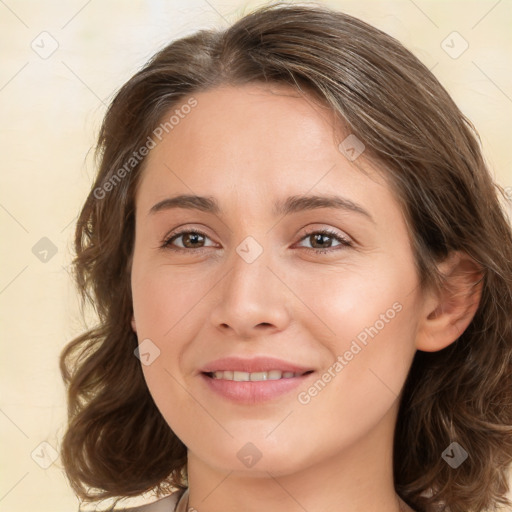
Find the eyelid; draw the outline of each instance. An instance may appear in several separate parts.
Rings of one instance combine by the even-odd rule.
[[[326,234],[334,238],[336,238],[347,243],[352,243],[353,241],[351,237],[342,232],[342,233],[338,232],[335,228],[327,227],[316,227],[314,228],[304,228],[304,230],[300,235],[300,241],[306,237],[315,234]]]

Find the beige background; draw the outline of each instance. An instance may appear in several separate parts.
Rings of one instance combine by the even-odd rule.
[[[84,329],[68,270],[74,222],[94,174],[90,151],[111,95],[157,50],[170,40],[206,27],[222,27],[262,2],[187,0],[164,1],[72,0],[68,1],[0,0],[0,103],[1,157],[0,220],[2,231],[0,278],[1,337],[2,343],[0,421],[1,448],[0,511],[18,512],[30,510],[60,512],[77,510],[77,500],[68,487],[57,455],[65,419],[65,395],[58,368],[58,356],[65,343]],[[337,1],[323,3],[357,16],[397,37],[432,70],[480,132],[485,154],[494,176],[505,187],[512,187],[510,147],[512,108],[512,76],[510,63],[512,51],[512,4],[511,0],[449,1],[419,0],[369,1]],[[456,59],[466,42],[470,47]],[[53,448],[57,457],[53,464]]]

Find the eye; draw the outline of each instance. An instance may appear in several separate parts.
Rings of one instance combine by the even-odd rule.
[[[202,232],[194,229],[189,229],[174,233],[165,239],[160,248],[181,252],[186,251],[202,252],[207,246],[202,246],[209,237]],[[322,254],[339,250],[344,247],[352,247],[352,242],[348,239],[344,238],[334,231],[327,229],[321,230],[313,230],[304,234],[300,241],[308,239],[313,245],[320,244],[321,248],[311,247],[313,248],[302,247],[319,254]],[[333,239],[337,241],[339,245],[332,249],[332,241],[326,241],[329,239]],[[173,246],[174,242],[182,238],[181,246]]]
[[[161,247],[167,249],[178,251],[187,251],[187,249],[191,249],[196,251],[204,248],[197,244],[204,243],[204,239],[209,238],[205,234],[200,231],[192,229],[183,230],[173,234],[165,239]],[[174,247],[172,245],[174,241],[179,239],[182,238],[182,246]]]
[[[327,229],[315,230],[307,232],[302,238],[301,240],[309,240],[312,245],[320,244],[320,248],[315,247],[311,248],[305,247],[307,249],[316,253],[322,254],[339,250],[345,247],[350,247],[354,244],[348,239],[343,237],[334,231]],[[326,239],[334,239],[340,243],[332,249],[332,241],[326,241]]]

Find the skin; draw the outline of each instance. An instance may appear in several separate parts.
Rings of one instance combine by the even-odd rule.
[[[148,155],[136,196],[136,234],[131,273],[134,314],[132,324],[140,342],[148,338],[161,352],[151,364],[142,366],[147,385],[164,419],[188,448],[190,506],[201,512],[259,511],[358,512],[397,512],[399,508],[392,477],[392,442],[401,391],[416,350],[439,350],[456,340],[474,316],[478,301],[462,292],[454,298],[420,289],[409,236],[401,210],[388,184],[364,162],[364,154],[351,163],[337,147],[347,134],[334,129],[332,113],[285,86],[252,84],[239,87],[222,87],[194,95],[199,104],[173,128]],[[236,404],[210,391],[197,373],[209,361],[230,355],[277,357],[315,370],[307,384],[270,402],[255,405]],[[350,348],[352,341],[398,302],[402,308],[307,405],[299,402],[298,393],[307,389]],[[326,208],[302,211],[279,217],[272,215],[273,202],[292,195],[338,193],[366,209],[374,221],[359,213]],[[223,211],[219,214],[181,208],[149,213],[151,206],[177,193],[215,196]],[[472,263],[459,252],[441,266],[459,293],[467,290]],[[186,236],[176,239],[173,246],[185,248],[180,254],[160,245],[178,229],[198,229],[207,236],[187,243]],[[250,235],[264,251],[249,264],[235,250]],[[352,247],[342,246],[334,237],[320,243],[304,233],[326,228],[353,242]],[[252,467],[246,467],[236,455],[250,441],[262,456]],[[365,164],[366,175],[355,167]],[[313,251],[323,247],[329,252],[322,254]]]

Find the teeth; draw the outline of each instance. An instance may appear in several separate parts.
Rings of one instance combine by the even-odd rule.
[[[259,381],[268,380],[268,373],[266,372],[255,372],[250,374],[250,380],[253,381]]]
[[[284,378],[289,378],[298,377],[303,374],[299,372],[283,372],[279,370],[272,370],[267,372],[252,372],[252,373],[240,371],[216,371],[211,374],[214,379],[220,379],[240,382],[247,381],[255,381],[278,380]]]

